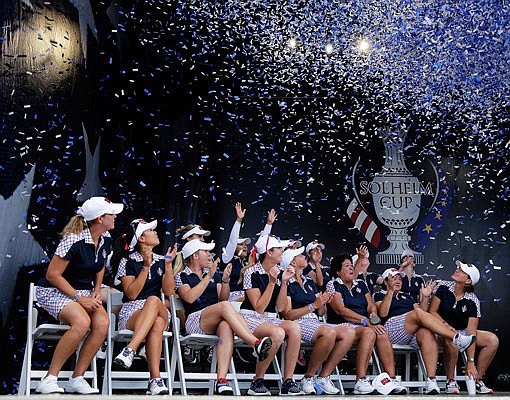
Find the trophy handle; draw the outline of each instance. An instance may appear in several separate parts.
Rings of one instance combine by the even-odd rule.
[[[354,195],[358,203],[363,210],[363,211],[367,212],[366,211],[359,197],[357,192],[357,188],[355,178],[355,173],[357,169],[359,163],[361,159],[361,157],[358,157],[358,159],[355,164],[353,168],[352,175],[351,174],[353,189]]]
[[[428,213],[430,212],[435,205],[439,194],[439,189],[440,183],[439,176],[437,170],[432,162],[427,157],[427,160],[430,164],[434,172],[436,179],[436,191],[434,199],[429,208],[427,212]]]

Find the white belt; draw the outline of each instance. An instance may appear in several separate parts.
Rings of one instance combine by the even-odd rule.
[[[299,318],[302,319],[318,319],[318,316],[314,313],[310,312],[312,313],[309,313]]]
[[[253,310],[243,309],[241,309],[240,312],[241,315],[250,315],[260,317],[278,318],[277,317],[277,313],[266,312],[260,313],[257,312]]]

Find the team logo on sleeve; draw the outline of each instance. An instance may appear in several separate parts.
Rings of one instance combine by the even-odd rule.
[[[102,256],[104,260],[107,256],[107,252],[106,249],[103,249],[102,252]]]
[[[467,307],[468,306],[464,305],[462,307],[462,311],[464,314],[467,310]]]
[[[161,268],[159,267],[158,266],[157,273],[160,277],[161,276],[163,275],[163,272]]]

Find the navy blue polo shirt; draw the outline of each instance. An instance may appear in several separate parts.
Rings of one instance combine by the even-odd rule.
[[[322,269],[323,279],[323,284],[319,289],[323,291],[327,288],[327,283],[331,280],[330,269],[329,267],[321,265]],[[310,263],[308,263],[307,267],[305,267],[303,271],[303,275],[308,275],[310,271],[315,271],[315,267]]]
[[[182,300],[185,310],[186,317],[193,313],[201,310],[207,307],[218,303],[218,298],[217,285],[222,283],[219,273],[217,271],[214,275],[213,279],[209,280],[208,285],[204,291],[193,304],[189,304],[183,298]],[[178,292],[180,287],[187,284],[192,288],[199,284],[202,279],[187,266],[186,266],[184,270],[175,275],[175,287],[178,294]],[[203,275],[207,275],[205,271]]]
[[[111,250],[112,244],[112,240],[109,232],[103,233],[99,238],[97,251],[89,230],[88,228],[77,234],[74,233],[66,235],[59,244],[54,254],[68,261],[69,262],[62,275],[75,290],[93,290],[94,286],[95,275],[102,270],[105,265],[107,257]],[[38,286],[47,287],[53,287],[43,276],[38,283]]]
[[[265,271],[261,264],[257,263],[250,267],[244,272],[243,283],[243,288],[245,291],[249,289],[259,289],[262,295],[269,284],[269,275]],[[280,278],[278,278],[273,290],[271,298],[264,312],[276,313],[276,302],[279,292],[281,284]],[[244,301],[241,305],[241,309],[255,310],[248,297],[246,294]]]
[[[463,330],[467,328],[469,318],[481,318],[480,305],[479,300],[474,293],[465,293],[462,298],[457,300],[455,294],[455,282],[451,281],[440,281],[438,286],[434,295],[441,301],[439,305],[438,312],[445,321],[454,328],[458,330]]]
[[[344,306],[363,316],[368,317],[369,315],[367,310],[368,302],[365,295],[369,292],[367,285],[362,280],[353,280],[351,290],[344,284],[340,278],[335,278],[328,283],[327,290],[331,292],[337,292],[341,294],[344,301]],[[327,309],[328,307],[328,323],[339,324],[346,322],[351,322],[346,320],[334,311],[328,303]]]
[[[413,296],[407,293],[400,291],[398,292],[394,292],[391,304],[389,309],[388,314],[385,318],[381,318],[384,324],[389,318],[396,316],[401,315],[413,310],[415,302]],[[383,300],[387,292],[384,290],[382,290],[374,295],[374,302],[378,302]]]
[[[290,297],[292,309],[297,309],[308,305],[314,302],[316,298],[316,295],[318,292],[316,285],[310,277],[302,275],[303,287],[296,279],[292,278],[288,281],[287,294]]]
[[[243,282],[239,282],[241,269],[244,267],[242,260],[238,256],[234,256],[230,262],[232,264],[232,268],[230,276],[230,292],[239,291],[243,291]],[[227,264],[221,263],[221,270],[223,271]]]
[[[423,278],[419,275],[413,273],[413,274],[410,280],[405,273],[401,273],[402,281],[402,286],[401,291],[412,295],[415,302],[419,304],[420,298],[420,293],[421,285],[425,286],[425,282]]]
[[[162,287],[163,277],[165,273],[165,261],[164,256],[153,254],[153,259],[146,280],[142,289],[135,300],[141,300],[146,299],[151,296],[160,296]],[[120,261],[118,271],[116,276],[119,280],[123,277],[128,276],[132,276],[136,278],[139,275],[143,268],[144,262],[143,257],[136,251],[128,255],[128,259],[124,258]],[[132,301],[125,294],[122,302],[127,302]]]
[[[357,279],[364,281],[368,288],[371,294],[372,293],[373,293],[377,280],[380,276],[377,274],[372,272],[368,272],[365,277],[361,271],[358,275]]]

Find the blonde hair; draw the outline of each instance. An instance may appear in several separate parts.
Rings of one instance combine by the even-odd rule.
[[[60,236],[63,237],[69,234],[75,234],[80,233],[84,230],[88,228],[89,224],[85,221],[84,217],[78,215],[74,215],[69,221],[60,233]]]
[[[260,261],[262,264],[262,262],[265,257],[265,253],[259,255],[259,261],[254,255],[253,257],[249,257],[249,262],[241,269],[240,273],[240,277],[238,283],[238,284],[243,282],[244,276],[244,272],[249,268],[255,264]]]
[[[173,269],[174,275],[178,273],[184,269],[184,261],[181,250],[176,255],[173,266]]]
[[[181,235],[186,233],[195,227],[197,225],[191,224],[189,224],[185,226],[182,226],[176,230],[176,233]]]

